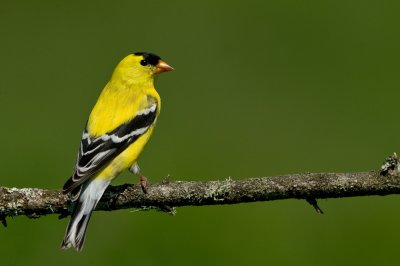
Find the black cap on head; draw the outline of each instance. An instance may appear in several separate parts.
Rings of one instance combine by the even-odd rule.
[[[158,63],[160,59],[160,57],[152,53],[142,52],[136,52],[138,53],[134,53],[134,55],[141,56],[139,55],[143,56],[144,60],[145,60],[150,64],[154,66],[156,66]]]

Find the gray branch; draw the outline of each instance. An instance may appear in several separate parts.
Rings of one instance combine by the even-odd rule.
[[[180,181],[170,182],[166,180],[159,184],[148,185],[148,193],[144,194],[139,185],[129,185],[111,186],[107,189],[96,210],[109,211],[128,208],[149,209],[157,209],[174,213],[175,207],[232,204],[249,202],[291,199],[303,199],[310,203],[317,211],[322,213],[322,210],[318,207],[316,199],[379,195],[400,194],[400,178],[397,155],[393,155],[386,160],[380,171],[349,173],[308,173],[246,179],[196,182],[192,181]],[[62,194],[61,190],[52,190],[33,188],[12,188],[0,187],[0,218],[6,226],[5,218],[14,216],[23,215],[34,218],[49,214],[58,214],[62,217],[68,216],[70,212],[68,208],[69,204],[67,196]]]

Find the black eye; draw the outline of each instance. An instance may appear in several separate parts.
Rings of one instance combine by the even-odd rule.
[[[141,60],[140,63],[142,66],[145,66],[149,63],[145,60]]]

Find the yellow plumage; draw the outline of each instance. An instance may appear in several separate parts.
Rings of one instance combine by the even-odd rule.
[[[154,87],[154,75],[146,69],[141,68],[139,63],[140,57],[130,55],[121,61],[114,71],[111,79],[102,92],[89,117],[87,129],[90,136],[97,137],[111,131],[122,124],[130,120],[140,111],[157,102],[157,116],[160,112],[161,106],[161,99]],[[154,124],[146,132],[128,148],[118,156],[103,170],[96,175],[100,178],[109,179],[115,178],[119,173],[131,167],[135,162],[153,132]],[[135,67],[140,69],[137,74],[132,73]]]
[[[115,178],[123,171],[130,168],[133,172],[141,177],[142,187],[145,192],[146,178],[142,176],[136,163],[137,159],[153,132],[156,119],[160,112],[161,104],[160,97],[154,87],[154,76],[159,73],[172,70],[172,68],[155,55],[150,53],[137,53],[125,57],[116,67],[110,80],[101,93],[89,117],[82,139],[74,174],[68,179],[63,188],[65,193],[71,193],[71,197],[75,204],[71,219],[61,248],[75,247],[78,251],[82,249],[87,225],[91,214],[111,180]]]

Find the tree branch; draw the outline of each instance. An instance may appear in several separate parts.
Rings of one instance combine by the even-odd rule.
[[[204,182],[184,181],[169,182],[165,179],[161,184],[148,185],[148,194],[144,194],[140,186],[132,185],[110,186],[106,191],[96,209],[106,211],[129,208],[150,209],[157,209],[174,213],[174,207],[211,205],[234,204],[249,202],[291,199],[304,199],[312,205],[316,211],[322,213],[322,210],[318,207],[316,199],[377,195],[400,194],[400,176],[397,155],[395,154],[387,158],[380,171],[349,173],[309,173],[257,178],[238,180],[227,179],[223,181],[208,181]],[[6,226],[5,217],[25,215],[31,218],[37,218],[42,215],[53,214],[59,214],[61,218],[69,215],[67,196],[62,194],[60,190],[50,190],[34,188],[12,188],[0,187],[0,219]]]

